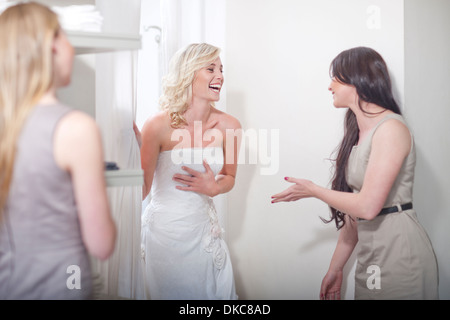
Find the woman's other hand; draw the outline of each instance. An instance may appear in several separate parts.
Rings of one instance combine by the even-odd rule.
[[[320,292],[320,300],[340,300],[340,295],[342,283],[343,275],[342,271],[328,271],[323,280],[322,281]]]

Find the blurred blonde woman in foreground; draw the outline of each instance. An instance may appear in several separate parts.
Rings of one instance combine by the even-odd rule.
[[[43,5],[31,2],[8,7],[0,16],[0,235],[0,299],[87,299],[91,297],[92,290],[89,254],[101,259],[107,259],[114,249],[116,230],[109,210],[104,179],[102,147],[99,131],[94,120],[81,112],[73,110],[59,102],[56,97],[56,90],[70,83],[74,51],[58,22],[56,14]]]

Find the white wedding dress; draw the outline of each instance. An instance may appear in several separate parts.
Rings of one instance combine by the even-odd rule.
[[[221,236],[223,232],[219,222],[212,198],[198,193],[176,189],[177,184],[172,178],[175,173],[187,174],[181,167],[186,166],[198,171],[204,172],[203,159],[207,161],[216,176],[224,164],[223,150],[219,147],[208,147],[206,148],[187,148],[161,152],[159,155],[151,190],[151,199],[142,216],[141,242],[146,299],[185,300],[237,299],[234,282],[232,266],[227,246]]]

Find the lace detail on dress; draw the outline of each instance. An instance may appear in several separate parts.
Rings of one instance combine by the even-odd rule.
[[[141,226],[144,227],[151,224],[153,221],[153,216],[150,210],[145,210],[144,215],[143,213],[141,220],[142,218]]]
[[[213,262],[216,268],[220,269],[224,266],[226,259],[226,252],[222,245],[222,239],[221,235],[226,231],[220,226],[217,214],[213,201],[210,197],[208,200],[208,212],[210,219],[210,229],[208,233],[206,233],[203,239],[203,246],[205,251],[212,254]]]

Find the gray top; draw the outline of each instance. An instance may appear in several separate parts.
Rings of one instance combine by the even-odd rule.
[[[39,105],[34,107],[25,124],[18,141],[13,176],[7,203],[0,224],[0,299],[82,299],[89,298],[91,294],[91,279],[90,260],[82,240],[71,177],[69,173],[59,168],[55,161],[53,144],[55,128],[59,120],[72,110],[68,107],[60,104],[53,105]]]

